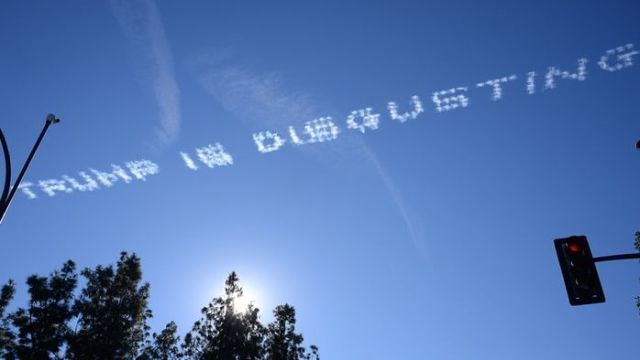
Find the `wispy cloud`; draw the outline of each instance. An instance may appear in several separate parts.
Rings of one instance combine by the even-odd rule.
[[[176,140],[180,132],[181,116],[179,94],[179,88],[174,75],[172,54],[165,33],[161,17],[156,4],[153,0],[112,0],[111,4],[115,16],[129,42],[138,77],[142,79],[143,83],[151,89],[158,105],[160,124],[155,129],[157,141],[162,145],[167,145]]]
[[[400,191],[396,186],[394,182],[386,170],[372,151],[367,146],[364,150],[365,156],[374,167],[397,208],[401,216],[415,248],[424,256],[428,258],[427,245],[425,238],[424,229],[421,221],[417,219],[415,214],[406,203]]]
[[[263,74],[242,66],[227,64],[228,56],[223,50],[222,55],[202,55],[196,58],[190,63],[190,67],[197,79],[206,91],[212,95],[221,106],[238,118],[248,123],[253,127],[267,132],[280,131],[283,137],[291,134],[287,133],[290,125],[299,126],[304,123],[308,124],[334,112],[306,93],[291,91],[285,88],[282,74],[274,72]],[[345,122],[337,121],[342,129],[336,141],[332,141],[330,146],[302,146],[288,147],[279,151],[290,151],[294,148],[304,151],[322,161],[329,159],[344,158],[357,155],[359,163],[368,163],[377,174],[399,212],[414,246],[426,257],[426,251],[422,224],[409,208],[391,177],[361,136],[364,129],[349,124],[349,115],[345,114]],[[365,108],[362,115],[367,115],[369,131],[377,129],[377,117],[368,114],[371,109]]]
[[[290,124],[298,123],[303,119],[308,119],[318,113],[319,110],[311,96],[302,92],[284,91],[283,78],[279,72],[257,73],[246,67],[234,65],[226,65],[227,52],[223,50],[216,55],[208,54],[202,54],[191,61],[189,66],[202,86],[212,95],[220,105],[240,119],[252,123],[257,123],[267,127],[280,127]]]

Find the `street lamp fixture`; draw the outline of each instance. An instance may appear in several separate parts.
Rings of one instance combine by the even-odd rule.
[[[0,199],[0,224],[1,224],[15,194],[22,181],[27,169],[31,162],[44,136],[51,125],[59,123],[60,119],[53,114],[48,114],[46,118],[45,124],[30,153],[21,170],[12,188],[10,187],[11,175],[11,164],[10,155],[7,143],[1,128],[0,131],[0,141],[2,148],[5,161],[5,180],[1,198]]]

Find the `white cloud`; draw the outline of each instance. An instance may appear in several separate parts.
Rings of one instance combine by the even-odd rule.
[[[196,171],[194,170],[198,170],[198,168],[194,161],[193,160],[188,154],[184,152],[180,152],[182,158],[185,164],[186,167],[190,169]]]
[[[560,77],[563,79],[570,79],[575,80],[582,81],[586,80],[586,65],[588,61],[585,57],[578,60],[578,65],[577,72],[571,73],[568,71],[560,70],[555,67],[549,67],[547,72],[545,76],[545,89],[551,89],[555,88],[555,78]]]
[[[282,77],[278,72],[258,73],[242,66],[224,64],[225,57],[205,54],[196,58],[189,64],[197,79],[206,91],[210,93],[223,108],[231,113],[236,117],[253,125],[260,125],[260,129],[274,130],[297,124],[318,117],[319,112],[314,100],[308,95],[301,92],[283,91],[284,86]]]
[[[126,183],[128,183],[133,179],[119,166],[111,164],[112,172],[110,173],[103,172],[93,169],[89,169],[96,177],[99,182],[107,188],[113,186],[113,183],[120,179]]]
[[[136,161],[132,161],[126,162],[126,166],[136,179],[146,181],[146,177],[150,175],[154,175],[159,173],[159,166],[151,161],[145,160],[138,160]]]
[[[64,180],[52,179],[44,180],[39,181],[39,185],[41,189],[45,193],[50,196],[55,196],[57,192],[63,192],[70,193],[73,191],[71,188],[67,187]]]
[[[33,185],[33,183],[29,182],[22,182],[18,187],[18,189],[22,191],[27,197],[29,199],[36,199],[37,195],[30,189]]]
[[[461,107],[463,108],[469,106],[469,99],[465,95],[461,93],[466,93],[468,89],[467,87],[457,87],[451,89],[433,92],[432,96],[432,100],[436,106],[436,110],[439,112],[450,111],[457,108]],[[460,94],[454,95],[459,92]]]
[[[532,71],[527,73],[527,84],[526,88],[529,95],[530,93],[530,95],[535,93],[535,80],[536,72]]]
[[[338,135],[340,131],[333,121],[331,117],[321,117],[304,123],[304,127],[306,135],[307,133],[308,138],[307,142],[310,143],[331,141],[337,139]]]
[[[254,133],[253,138],[259,152],[264,153],[272,152],[277,150],[285,144],[285,140],[281,136],[276,133],[273,133],[269,131]]]
[[[477,83],[476,87],[481,88],[487,86],[492,86],[492,100],[496,101],[502,98],[502,93],[503,93],[501,84],[505,83],[509,81],[517,80],[517,75],[512,75],[490,80],[483,82]]]
[[[425,238],[424,230],[421,222],[407,204],[404,199],[400,191],[396,186],[391,177],[375,155],[370,149],[366,148],[365,151],[365,156],[374,167],[397,208],[400,214],[414,246],[425,259],[429,260],[427,245]]]
[[[238,118],[257,128],[270,130],[252,134],[260,153],[264,153],[279,150],[287,141],[274,131],[287,128],[293,144],[302,144],[335,140],[338,135],[341,124],[337,125],[329,118],[323,115],[336,112],[325,109],[320,110],[317,101],[310,95],[285,89],[281,76],[276,73],[260,74],[242,66],[222,64],[225,59],[220,56],[205,55],[194,60],[190,65],[197,79],[206,91],[210,93],[223,108]],[[362,158],[376,171],[401,215],[413,244],[423,251],[421,244],[424,240],[421,223],[411,212],[388,174],[358,132],[345,132],[339,141],[335,141],[331,147],[297,146],[289,149],[299,149],[321,161],[327,161],[332,165],[351,156],[357,156],[352,161],[363,164]],[[366,107],[363,111],[355,111],[344,117],[346,127],[364,132],[364,127],[374,130],[379,126],[379,114],[371,114],[372,109]],[[414,119],[425,110],[418,96],[410,98],[415,109],[408,113],[396,115]],[[303,127],[306,137],[300,136],[293,128]],[[361,125],[356,122],[357,116],[362,118]],[[346,166],[347,170],[354,164],[350,164]]]
[[[607,50],[605,54],[600,59],[598,65],[603,69],[609,71],[614,72],[633,65],[633,56],[640,54],[640,52],[636,51],[633,44],[630,43],[623,46],[619,46],[615,48]],[[611,63],[609,57],[616,55],[616,62]]]
[[[346,122],[349,129],[353,129],[358,130],[363,133],[365,133],[367,127],[371,130],[377,130],[379,126],[380,120],[380,114],[372,114],[372,108],[365,108],[363,109],[355,110],[350,113],[347,118]],[[362,122],[360,123],[355,119],[361,118]]]
[[[85,192],[89,192],[101,189],[100,184],[106,188],[111,188],[115,182],[121,180],[125,183],[130,183],[134,178],[141,181],[146,181],[147,176],[154,175],[159,173],[159,166],[155,163],[145,159],[126,162],[126,167],[131,173],[133,177],[128,174],[122,167],[115,165],[111,165],[113,171],[109,172],[104,172],[93,169],[88,170],[93,174],[94,178],[87,172],[82,171],[77,174],[82,179],[83,183],[79,183],[78,179],[64,174],[61,179],[50,179],[38,181],[38,184],[41,191],[52,197],[59,193],[73,193],[74,191]],[[29,182],[23,182],[19,187],[29,199],[34,199],[38,197],[30,188],[33,184]]]
[[[393,102],[388,102],[387,108],[388,108],[391,119],[403,123],[410,119],[416,119],[420,113],[424,112],[424,108],[422,103],[420,99],[417,95],[411,96],[411,101],[415,108],[409,112],[406,112],[402,114],[399,114],[398,107],[397,103]]]
[[[73,189],[83,192],[87,191],[91,192],[100,188],[97,182],[86,173],[84,172],[79,172],[80,177],[84,180],[84,184],[82,184],[75,178],[69,177],[71,176],[64,175],[61,177],[65,180],[70,184]]]
[[[153,0],[112,0],[111,3],[114,14],[131,46],[131,50],[139,77],[152,90],[159,109],[160,124],[155,130],[157,140],[162,144],[167,145],[176,140],[180,132],[181,118],[179,95],[179,88],[174,75],[172,54],[165,33],[161,17],[156,4]]]
[[[201,148],[197,148],[196,151],[197,155],[201,162],[210,168],[224,166],[233,165],[233,157],[229,153],[225,151],[223,147],[219,142],[214,145],[211,144]]]

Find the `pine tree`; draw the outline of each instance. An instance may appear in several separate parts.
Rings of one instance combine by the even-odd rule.
[[[97,266],[95,270],[86,268],[80,273],[86,278],[87,283],[73,307],[78,316],[77,325],[78,329],[69,340],[67,357],[71,359],[133,359],[141,353],[144,341],[148,334],[147,320],[152,316],[151,312],[148,308],[149,288],[149,283],[142,283],[142,276],[140,260],[135,254],[130,255],[123,251],[120,256],[115,272],[112,266]]]
[[[20,308],[10,315],[11,323],[17,330],[16,343],[11,355],[23,359],[39,359],[62,358],[62,347],[70,333],[68,322],[73,316],[71,308],[74,292],[77,282],[77,276],[75,272],[75,265],[72,261],[68,261],[63,266],[61,270],[53,272],[49,277],[41,277],[34,274],[27,279],[28,291],[30,296],[29,305],[26,309]]]
[[[185,336],[184,348],[187,356],[194,359],[217,360],[256,360],[261,359],[263,352],[262,345],[264,337],[264,329],[258,320],[259,310],[251,305],[246,311],[240,313],[236,312],[235,305],[237,299],[243,295],[236,272],[231,272],[225,283],[225,296],[216,298],[206,307],[201,310],[202,318],[194,324],[192,331]]]
[[[300,360],[313,358],[319,360],[317,346],[311,346],[312,354],[307,353],[302,344],[304,340],[302,334],[296,333],[295,328],[296,321],[295,308],[288,304],[277,306],[274,310],[274,321],[267,326],[267,336],[265,345],[266,351],[266,360]]]
[[[143,283],[140,259],[134,254],[122,252],[116,266],[98,266],[93,269],[87,268],[80,272],[87,282],[80,292],[76,291],[78,281],[74,263],[70,260],[47,277],[32,275],[27,280],[30,299],[27,307],[7,314],[7,308],[15,293],[15,285],[12,280],[0,288],[0,358],[9,360],[72,359],[99,359],[176,360],[181,359],[216,360],[318,360],[318,348],[312,345],[309,354],[302,345],[303,338],[295,329],[295,308],[287,304],[276,307],[274,311],[275,320],[265,328],[259,320],[259,309],[252,304],[240,312],[235,303],[244,295],[237,274],[232,271],[225,283],[225,295],[212,300],[202,311],[202,317],[185,336],[182,344],[177,333],[177,325],[172,321],[159,333],[150,334],[147,320],[153,315],[148,308],[149,284]]]
[[[14,342],[15,336],[11,330],[9,317],[5,315],[6,309],[13,297],[15,292],[15,283],[11,280],[0,289],[0,356],[4,359],[12,358],[11,354],[15,354],[15,344]]]
[[[175,360],[183,358],[178,345],[180,337],[176,335],[177,331],[177,326],[174,322],[170,322],[159,334],[153,333],[153,343],[147,346],[143,354],[138,360]]]

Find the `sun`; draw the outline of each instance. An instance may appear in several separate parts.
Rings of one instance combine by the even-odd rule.
[[[243,292],[242,296],[235,299],[234,304],[234,311],[237,313],[241,313],[246,311],[251,303],[255,307],[257,307],[258,297],[254,289],[250,287],[246,286],[242,286]]]

